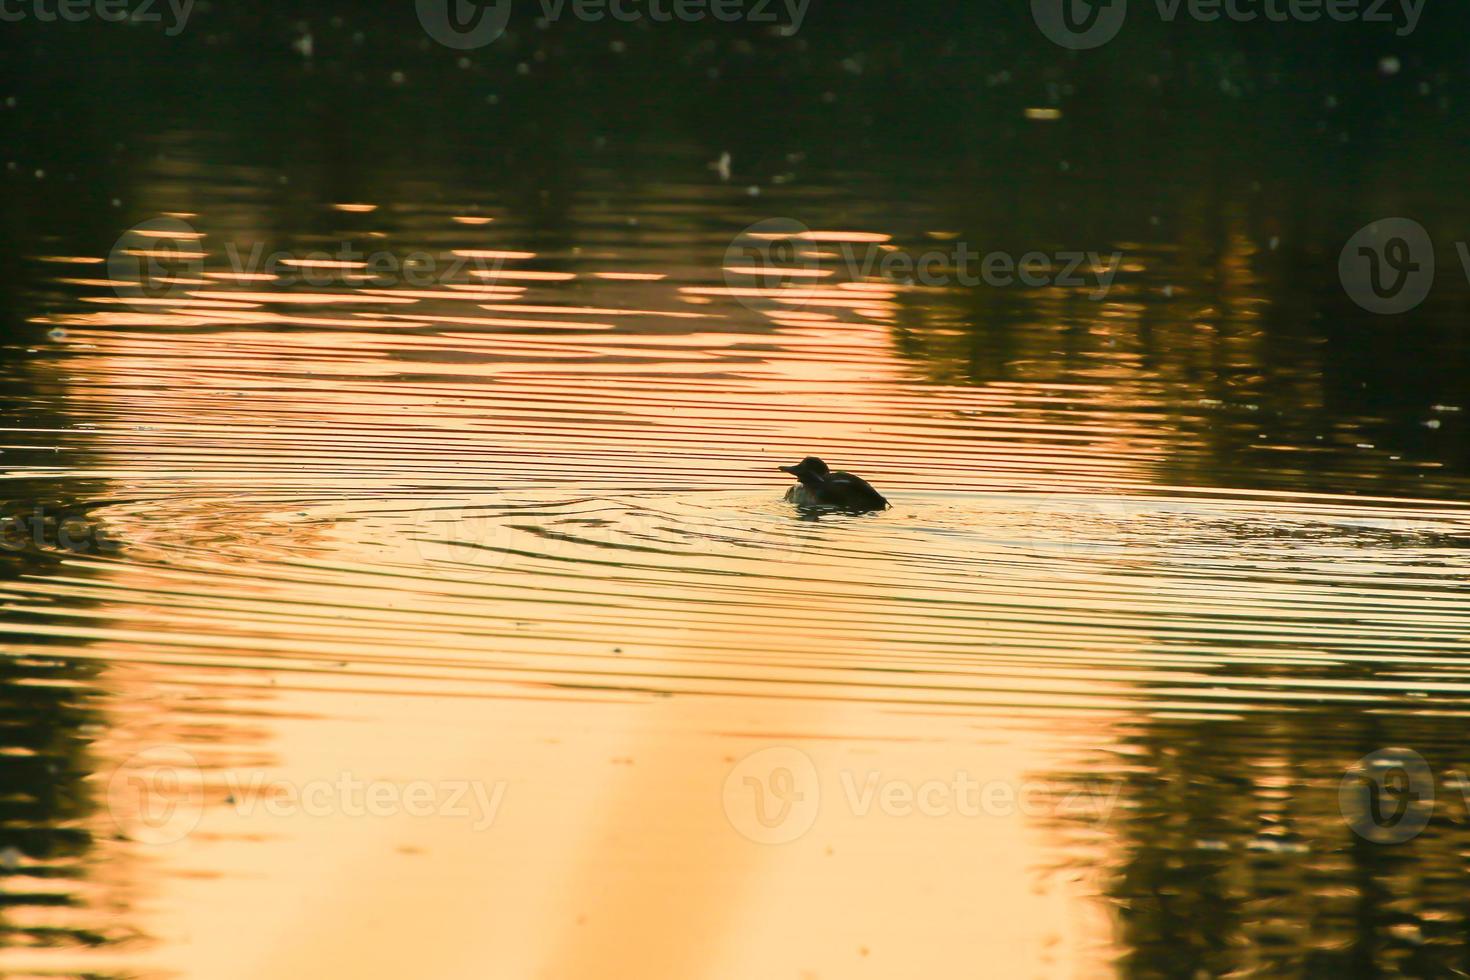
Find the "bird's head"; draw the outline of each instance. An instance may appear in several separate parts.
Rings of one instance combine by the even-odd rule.
[[[780,466],[779,469],[794,476],[804,484],[810,485],[815,484],[819,486],[831,470],[820,457],[808,456],[793,466]]]

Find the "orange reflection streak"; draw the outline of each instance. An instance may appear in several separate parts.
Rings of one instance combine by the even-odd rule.
[[[291,267],[312,269],[316,268],[323,269],[365,269],[369,265],[365,262],[345,260],[311,259],[281,259],[280,264]]]
[[[371,314],[352,313],[350,318],[313,317],[299,316],[265,311],[236,313],[231,311],[212,309],[201,313],[202,317],[215,321],[256,324],[308,325],[362,329],[382,329],[424,327],[430,325],[429,321],[406,318],[393,320],[373,319]]]
[[[754,298],[767,297],[785,301],[798,302],[806,300],[823,299],[838,301],[866,301],[870,298],[890,298],[895,294],[890,290],[872,293],[860,299],[852,297],[851,293],[836,289],[821,289],[794,287],[759,288],[755,287],[681,287],[680,292],[687,295],[702,296],[718,296],[736,298]]]
[[[240,291],[241,292],[197,291],[188,294],[199,299],[213,299],[298,305],[350,304],[364,302],[360,293],[310,293],[300,292],[278,293]],[[417,299],[411,297],[374,295],[373,303],[400,304],[407,305],[417,303]]]
[[[451,301],[477,301],[489,298],[503,299],[516,296],[524,292],[524,287],[470,287],[464,290],[448,289],[438,290],[387,289],[365,288],[358,290],[362,295],[374,297],[379,296]]]
[[[725,269],[726,273],[752,275],[772,275],[789,276],[795,278],[826,278],[834,275],[836,270],[824,269],[812,269],[753,266],[730,266]]]
[[[803,240],[823,242],[844,242],[885,243],[891,241],[892,235],[880,233],[870,233],[851,231],[820,231],[812,230],[792,237]]]
[[[105,280],[58,277],[52,281],[59,284],[81,286],[92,288],[110,289],[127,288],[135,288],[138,283],[121,280]]]
[[[198,294],[191,294],[200,297],[195,299],[136,297],[104,296],[82,297],[83,302],[103,305],[162,306],[192,308],[246,309],[257,307],[258,303],[244,301],[247,297],[241,297],[241,301],[223,301],[204,298]]]
[[[769,310],[762,313],[768,317],[790,323],[829,322],[837,319],[835,314],[824,313],[813,311],[785,310]]]
[[[445,287],[450,290],[480,294],[513,294],[524,293],[527,287],[521,286],[514,286],[446,283]]]
[[[483,278],[555,282],[568,281],[576,278],[576,273],[541,271],[517,270],[470,270],[470,275]]]
[[[551,305],[541,306],[525,304],[482,304],[481,308],[492,311],[507,312],[569,314],[573,313],[589,315],[610,316],[662,317],[682,319],[707,319],[712,315],[682,311],[660,311],[621,309],[602,307],[559,306]]]
[[[537,254],[533,252],[498,250],[468,249],[452,250],[452,254],[459,257],[472,258],[518,260],[535,258]]]
[[[230,281],[255,282],[275,281],[279,278],[276,274],[267,273],[229,272],[207,271],[202,274],[207,279]]]
[[[558,330],[569,329],[614,329],[614,325],[610,323],[583,321],[539,320],[485,317],[443,316],[437,314],[433,319],[434,323],[496,327],[529,327]],[[415,319],[410,315],[402,317],[406,319]],[[389,315],[395,318],[399,315]]]
[[[130,248],[121,250],[121,254],[133,257],[158,258],[181,260],[194,260],[206,258],[209,253],[200,251],[188,251],[167,249],[161,250],[154,250]],[[172,234],[165,237],[177,237]]]

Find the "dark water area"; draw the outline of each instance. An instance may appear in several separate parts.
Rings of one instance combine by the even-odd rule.
[[[1470,524],[1470,196],[1464,188],[1466,11],[1433,3],[1406,37],[1389,24],[1169,24],[1137,2],[1120,37],[1096,51],[1067,51],[1041,36],[1025,4],[814,4],[794,33],[753,24],[547,23],[517,4],[503,39],[463,52],[430,41],[412,7],[199,5],[176,37],[151,24],[4,23],[0,156],[0,972],[22,976],[971,976],[1453,976],[1470,970],[1465,895]],[[1425,228],[1433,285],[1413,308],[1384,314],[1340,268],[1369,224],[1403,217]],[[777,466],[814,452],[875,481],[892,511],[805,519],[783,503]],[[1071,262],[1078,283],[964,282],[956,250]],[[363,811],[346,778],[444,792],[434,816]],[[860,787],[900,785],[922,801],[973,776],[999,794],[917,808]],[[448,791],[463,783],[481,811],[459,820]]]
[[[697,176],[723,152],[732,154],[734,183],[764,192],[734,209],[750,215],[881,223],[904,238],[939,224],[980,249],[1121,249],[1139,266],[1131,351],[1154,382],[1224,405],[1200,437],[1212,443],[1209,463],[1180,472],[1179,483],[1213,483],[1225,471],[1264,481],[1281,457],[1316,490],[1357,492],[1344,467],[1396,494],[1470,465],[1462,418],[1428,430],[1436,405],[1459,404],[1469,370],[1458,316],[1467,301],[1466,274],[1456,250],[1470,222],[1457,170],[1465,125],[1458,105],[1464,13],[1430,4],[1412,36],[1378,24],[1169,26],[1141,13],[1095,58],[1060,51],[1040,36],[1023,8],[812,8],[795,37],[747,24],[610,25],[514,18],[505,41],[469,55],[444,49],[412,29],[412,13],[201,9],[177,38],[137,25],[20,23],[9,41],[18,84],[5,129],[6,268],[26,289],[9,291],[11,329],[48,302],[21,258],[45,245],[104,252],[133,217],[151,214],[140,185],[178,179],[195,199],[244,185],[263,212],[250,232],[275,243],[344,232],[321,219],[318,201],[380,198],[493,200],[513,208],[542,246],[578,242],[576,203],[581,195],[658,196],[660,186]],[[1091,377],[1101,350],[1074,324],[1058,336],[1028,337],[1024,328],[1038,296],[1019,290],[973,290],[948,298],[942,331],[916,323],[894,341],[936,381],[982,384],[1044,375],[1058,381]],[[1428,302],[1390,321],[1358,308],[1343,291],[1336,264],[1343,245],[1366,222],[1399,214],[1423,222],[1437,246],[1438,274]],[[1061,119],[1037,122],[1024,117],[1031,107],[1058,108]],[[1378,450],[1359,467],[1362,442]]]

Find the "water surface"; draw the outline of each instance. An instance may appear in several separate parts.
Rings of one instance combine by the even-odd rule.
[[[1412,371],[1375,321],[1313,276],[1332,220],[1273,208],[1247,189],[1186,180],[1127,215],[1100,201],[1069,215],[1045,192],[1014,200],[942,165],[836,167],[797,147],[762,159],[759,175],[722,180],[712,147],[683,139],[607,151],[591,137],[564,168],[541,178],[439,172],[390,158],[312,174],[213,131],[163,127],[137,136],[122,198],[15,241],[17,332],[3,351],[5,513],[42,520],[44,532],[0,553],[7,793],[0,801],[6,893],[0,965],[23,974],[236,976],[680,976],[1197,975],[1465,968],[1463,742],[1470,507],[1465,506],[1464,341],[1429,307]],[[928,250],[959,239],[987,248],[1118,250],[1124,263],[1110,291],[934,286],[853,274],[842,247]],[[1397,745],[1425,756],[1440,793],[1426,830],[1392,847],[1353,833],[1338,790],[1364,755]],[[368,815],[333,788],[315,811],[265,806],[274,793],[344,780],[485,788],[494,812]],[[871,479],[895,504],[885,513],[805,515],[783,502],[779,466],[813,452]],[[817,232],[788,252],[817,274],[768,280],[730,259],[741,230],[776,217]],[[425,277],[363,269],[368,254],[429,257]],[[142,281],[108,253],[138,223],[122,252],[163,264]],[[82,543],[59,547],[58,521]]]

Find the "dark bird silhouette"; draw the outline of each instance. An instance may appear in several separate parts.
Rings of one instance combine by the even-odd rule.
[[[840,471],[831,471],[824,461],[814,456],[808,456],[794,466],[780,466],[779,470],[792,474],[800,481],[800,485],[789,489],[786,495],[787,500],[803,506],[827,506],[853,510],[881,510],[889,507],[889,502],[866,481],[855,475]]]

